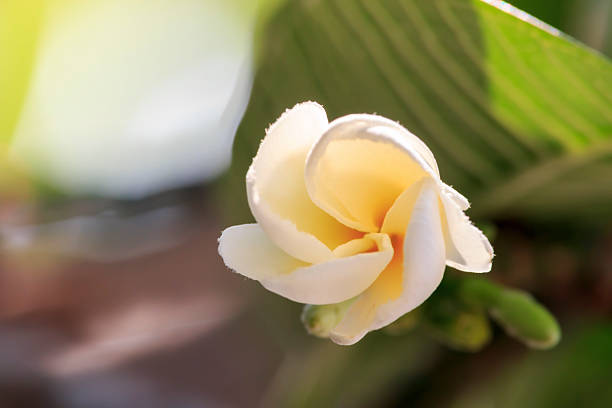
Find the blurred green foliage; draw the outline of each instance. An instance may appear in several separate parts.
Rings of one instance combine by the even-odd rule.
[[[285,4],[270,21],[249,107],[237,135],[230,192],[243,191],[244,175],[267,126],[286,109],[303,100],[316,100],[324,105],[330,118],[357,112],[375,112],[399,121],[428,144],[437,158],[443,179],[471,198],[471,216],[482,219],[517,218],[553,220],[592,220],[596,217],[610,219],[612,211],[608,203],[612,189],[612,69],[609,61],[553,29],[536,22],[537,27],[479,0],[441,0],[363,1],[328,0],[324,1],[296,1]],[[246,201],[234,200],[233,212],[247,216]]]
[[[440,295],[445,292],[443,287],[423,305],[422,320],[426,331],[433,337],[450,348],[462,351],[473,352],[479,351],[488,344],[492,336],[492,331],[485,308],[481,307],[468,305],[451,296]]]
[[[289,353],[271,385],[266,398],[259,406],[266,407],[284,407],[288,408],[317,407],[366,407],[381,406],[385,395],[392,394],[405,387],[408,382],[417,380],[434,365],[437,359],[438,349],[434,343],[418,336],[400,338],[379,333],[373,333],[369,340],[350,347],[339,346],[327,341],[320,341],[307,349],[303,348],[297,352]]]
[[[612,55],[612,3],[608,0],[512,0],[508,2],[519,8],[562,30],[577,39],[609,56]]]
[[[570,408],[586,406],[601,408],[612,406],[612,388],[610,384],[612,361],[612,326],[595,323],[591,327],[587,326],[577,327],[573,336],[560,347],[550,352],[533,355],[513,361],[500,374],[492,376],[484,376],[481,382],[474,386],[466,388],[447,405],[456,408],[476,408],[493,406],[500,408],[520,407],[525,408]]]

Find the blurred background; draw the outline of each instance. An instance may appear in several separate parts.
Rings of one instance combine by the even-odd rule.
[[[516,0],[508,2],[471,0],[0,0],[0,407],[404,407],[612,407],[612,65],[612,0]],[[226,269],[217,254],[217,237],[225,226],[252,221],[245,198],[244,175],[267,126],[286,109],[303,100],[317,100],[326,107],[330,119],[347,113],[375,112],[399,121],[426,141],[436,155],[443,178],[473,201],[469,215],[492,236],[497,255],[489,279],[530,292],[558,317],[564,334],[560,345],[549,351],[531,351],[496,327],[477,352],[467,351],[460,341],[471,333],[463,327],[433,337],[419,328],[406,332],[400,327],[371,334],[355,346],[343,347],[307,335],[300,321],[301,306],[281,298]]]

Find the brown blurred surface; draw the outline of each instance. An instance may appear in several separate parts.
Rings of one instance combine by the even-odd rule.
[[[0,407],[218,407],[249,406],[260,398],[280,358],[279,352],[269,345],[246,308],[247,301],[254,286],[226,270],[216,252],[216,240],[221,229],[215,211],[203,201],[197,200],[203,210],[181,226],[179,244],[163,251],[122,261],[105,263],[67,259],[57,254],[39,254],[13,256],[5,252],[0,263]]]

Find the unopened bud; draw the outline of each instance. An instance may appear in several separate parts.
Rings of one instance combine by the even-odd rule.
[[[560,327],[554,317],[545,307],[540,304],[530,295],[521,291],[505,290],[499,298],[496,306],[490,309],[490,314],[499,324],[503,326],[507,333],[518,339],[533,348],[545,349],[553,347],[558,343],[561,337]]]
[[[304,325],[309,334],[319,337],[325,338],[329,337],[331,331],[341,320],[352,303],[353,299],[337,304],[323,305],[306,305],[303,310],[301,318]]]

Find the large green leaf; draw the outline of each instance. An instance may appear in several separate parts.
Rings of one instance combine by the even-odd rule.
[[[261,61],[255,81],[251,102],[237,136],[231,180],[232,191],[243,191],[244,175],[267,127],[286,109],[303,100],[316,100],[324,105],[331,119],[348,113],[375,112],[397,120],[424,140],[436,155],[443,179],[467,195],[473,203],[472,216],[497,218],[513,216],[547,219],[561,219],[578,216],[612,215],[612,65],[602,56],[546,25],[500,1],[457,0],[303,0],[289,2],[279,9],[267,26]],[[234,211],[247,215],[245,200],[236,197]]]

